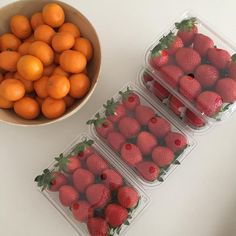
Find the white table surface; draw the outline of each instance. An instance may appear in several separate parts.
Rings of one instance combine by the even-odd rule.
[[[203,0],[194,1],[186,0],[173,1],[169,0],[160,1],[154,0],[139,1],[135,0],[71,0],[66,2],[75,6],[89,18],[97,30],[102,44],[102,70],[100,82],[93,96],[82,110],[67,120],[49,126],[36,128],[24,128],[0,124],[0,163],[1,167],[0,180],[0,236],[55,236],[76,235],[75,231],[47,201],[36,190],[33,179],[50,161],[53,156],[58,154],[77,134],[88,131],[85,123],[108,97],[129,80],[134,80],[140,65],[143,61],[144,50],[157,34],[161,31],[186,9],[193,9],[207,19],[211,25],[215,25],[215,30],[219,30],[235,41],[236,33],[235,12],[236,4],[235,0],[214,0],[209,1]],[[235,136],[236,124],[236,114],[218,126],[205,135],[197,136],[198,146],[177,170],[161,186],[148,191],[152,199],[152,204],[128,232],[127,236],[149,236],[153,235],[166,236],[236,236],[236,140]],[[0,0],[0,6],[12,2],[8,0]]]

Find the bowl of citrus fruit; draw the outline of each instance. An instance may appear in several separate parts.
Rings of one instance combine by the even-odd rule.
[[[99,76],[101,61],[101,51],[98,37],[94,28],[90,22],[76,9],[69,5],[58,1],[39,1],[28,0],[24,1],[18,1],[6,6],[1,9],[0,20],[0,121],[18,125],[29,126],[43,125],[53,123],[66,118],[78,111],[87,101],[95,89]]]

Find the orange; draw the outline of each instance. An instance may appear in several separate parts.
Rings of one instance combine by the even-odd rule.
[[[47,89],[48,79],[50,79],[46,76],[41,77],[39,80],[38,80],[34,82],[33,87],[34,85],[34,89],[36,93],[38,96],[38,97],[42,98],[46,98],[48,95]]]
[[[9,101],[0,96],[0,108],[7,109],[12,108],[14,104],[12,101]]]
[[[19,47],[21,43],[20,39],[15,36],[14,34],[6,33],[7,34],[3,34],[0,38],[0,50],[2,51],[9,50],[13,51],[17,51],[17,50]]]
[[[88,39],[84,38],[80,37],[82,38],[77,38],[75,39],[75,43],[73,49],[78,51],[84,54],[86,57],[88,61],[92,58],[93,54],[93,48],[91,43]]]
[[[52,98],[59,99],[64,97],[69,93],[70,89],[70,83],[67,77],[59,75],[52,75],[48,80],[47,87],[47,91],[50,97],[51,96]]]
[[[59,117],[63,115],[65,113],[66,107],[65,101],[62,99],[54,99],[50,97],[48,97],[43,101],[42,108],[42,112],[44,116],[50,119],[54,119]]]
[[[28,50],[30,45],[31,45],[31,42],[25,42],[23,43],[19,46],[18,51],[21,55],[22,56],[28,54]]]
[[[44,99],[37,96],[35,98],[38,103],[41,108],[44,100]]]
[[[14,75],[14,76],[15,79],[19,79],[24,85],[26,93],[30,93],[34,91],[33,84],[33,82],[28,80],[23,79],[19,74],[17,71]]]
[[[47,24],[54,28],[60,27],[60,26],[64,23],[65,17],[64,11],[61,6],[55,3],[48,3],[50,4],[46,4],[43,8],[42,14],[43,18],[43,21]]]
[[[64,23],[59,29],[58,31],[61,32],[66,32],[71,33],[76,39],[76,37],[80,37],[80,31],[79,29],[75,24],[71,23]]]
[[[41,60],[41,62],[45,65],[43,66],[48,66],[53,63],[54,57],[54,53],[52,49],[49,45],[44,42],[40,41],[36,41],[32,43],[31,44],[29,47],[28,54],[29,54],[36,57]]]
[[[17,62],[18,62],[20,58],[20,54],[18,52],[12,51],[4,51],[0,53],[0,68],[5,70],[8,71],[12,72],[16,71],[17,66]]]
[[[48,44],[51,44],[52,39],[56,32],[55,33],[54,29],[47,25],[44,24],[39,26],[35,29],[34,36],[35,40],[43,41],[44,42]]]
[[[55,52],[54,55],[54,62],[57,64],[59,64],[60,56],[62,54],[58,53]]]
[[[37,12],[33,14],[30,21],[31,22],[31,26],[33,29],[34,30],[40,25],[44,24],[43,17],[42,18],[42,14],[41,12]]]
[[[70,74],[66,72],[59,66],[57,66],[54,70],[52,74],[55,75],[60,75],[68,77],[69,75]]]
[[[16,101],[20,99],[25,95],[25,91],[24,84],[20,81],[16,79],[5,79],[0,85],[0,95],[5,99],[9,101]]]
[[[60,57],[60,64],[61,68],[67,72],[74,73],[78,73],[82,72],[85,68],[87,63],[86,57],[81,53],[77,51],[71,50],[67,50],[62,53]]]
[[[22,15],[16,15],[11,18],[10,23],[11,30],[17,37],[21,39],[25,39],[30,36],[31,32],[31,26],[29,21],[27,17]]]
[[[75,39],[73,35],[67,32],[60,32],[55,34],[52,40],[52,45],[53,49],[57,52],[62,52],[71,48],[72,48],[75,42]]]
[[[24,40],[24,42],[34,42],[35,40],[34,34],[32,34],[32,35]]]
[[[37,118],[40,112],[40,108],[38,102],[34,99],[30,97],[25,97],[21,99],[20,100],[15,102],[14,106],[14,110],[16,114],[25,119],[31,120]]]
[[[46,76],[51,76],[53,72],[56,67],[56,65],[54,64],[52,64],[46,67],[44,67],[43,75]]]
[[[24,79],[33,81],[38,79],[42,76],[43,70],[43,65],[41,61],[38,58],[31,55],[25,55],[20,58],[17,64],[17,69],[19,73]]]
[[[5,79],[10,78],[14,78],[14,73],[12,72],[7,72],[4,76]]]
[[[62,99],[65,101],[66,105],[67,108],[71,107],[74,103],[75,101],[76,100],[69,95],[66,96]]]

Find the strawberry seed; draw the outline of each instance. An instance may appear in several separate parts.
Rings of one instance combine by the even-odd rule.
[[[125,146],[126,150],[131,150],[132,149],[132,145],[130,144],[126,144]]]
[[[151,118],[151,123],[155,124],[157,121],[156,117],[152,117],[154,118]]]
[[[128,101],[131,103],[133,103],[135,99],[133,96],[129,96]]]
[[[154,173],[156,171],[155,167],[151,166],[149,169],[149,173]]]
[[[178,138],[176,141],[175,139],[175,144],[178,146],[182,145],[181,144],[181,142]]]

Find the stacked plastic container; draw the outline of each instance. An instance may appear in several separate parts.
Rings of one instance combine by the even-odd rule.
[[[195,16],[187,12],[149,47],[146,54],[144,67],[140,70],[136,84],[128,83],[103,105],[87,123],[90,127],[89,133],[78,138],[40,175],[35,180],[43,191],[44,196],[57,208],[80,235],[104,236],[109,235],[123,235],[151,202],[145,190],[155,187],[166,179],[169,174],[187,157],[196,145],[193,134],[205,131],[224,118],[232,114],[235,108],[236,92],[236,65],[233,54],[236,50],[227,42],[211,30],[208,26]]]

